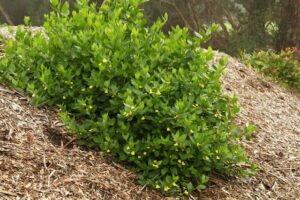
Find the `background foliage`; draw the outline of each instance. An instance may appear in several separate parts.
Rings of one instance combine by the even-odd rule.
[[[151,0],[146,8],[147,15],[153,19],[165,12],[169,13],[170,17],[169,24],[165,27],[168,31],[172,25],[178,24],[189,27],[192,32],[201,30],[208,24],[215,22],[221,25],[220,33],[215,35],[209,44],[216,48],[233,55],[238,55],[240,51],[251,52],[255,50],[272,48],[277,51],[289,47],[295,47],[300,48],[300,0],[294,0],[221,0],[184,0],[180,1],[176,0]]]
[[[242,59],[247,63],[256,69],[260,72],[267,76],[275,79],[284,84],[296,89],[300,91],[300,64],[295,58],[295,54],[298,55],[297,49],[286,49],[285,51],[281,51],[278,55],[276,52],[270,50],[268,51],[263,51],[255,52],[251,54],[243,54]]]

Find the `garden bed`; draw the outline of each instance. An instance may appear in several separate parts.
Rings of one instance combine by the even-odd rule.
[[[31,106],[29,98],[16,91],[0,85],[0,199],[54,199],[163,199],[162,195],[145,186],[137,185],[135,173],[126,169],[100,153],[80,147],[76,144],[76,139],[68,135],[55,110],[46,108],[38,109]],[[249,179],[232,179],[221,178],[216,175],[210,181],[207,189],[192,195],[190,199],[297,199],[300,195],[300,99],[296,95],[265,79],[234,59],[229,59],[226,72],[222,80],[224,91],[230,94],[238,94],[241,111],[236,120],[239,125],[250,121],[259,128],[251,141],[243,142],[251,160],[258,165],[259,170],[256,176]],[[217,53],[216,60],[222,55]]]

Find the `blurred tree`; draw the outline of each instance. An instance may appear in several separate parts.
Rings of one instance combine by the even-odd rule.
[[[279,50],[282,48],[290,46],[299,47],[300,39],[300,15],[299,10],[300,4],[300,0],[210,0],[151,0],[145,7],[145,11],[151,20],[156,18],[166,12],[169,14],[169,21],[165,27],[166,31],[175,25],[185,26],[189,28],[192,33],[196,31],[202,30],[209,24],[215,22],[220,24],[221,29],[213,38],[209,44],[216,48],[231,54],[237,54],[241,51],[246,51],[250,52],[258,49],[273,48]]]
[[[276,42],[276,49],[279,50],[288,47],[295,47],[299,49],[300,49],[300,0],[281,0],[280,11],[279,25],[279,29]]]

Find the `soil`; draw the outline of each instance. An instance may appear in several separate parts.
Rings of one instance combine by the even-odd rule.
[[[55,109],[43,108],[36,108],[30,105],[30,98],[13,89],[0,85],[0,199],[152,199],[182,199],[178,197],[164,197],[159,193],[147,187],[138,184],[136,175],[100,152],[82,148],[76,144],[76,138],[69,134],[61,122]],[[242,142],[250,158],[258,167],[258,172],[254,177],[245,179],[237,178],[223,178],[215,176],[210,179],[207,189],[191,194],[188,199],[213,200],[217,199],[228,200],[276,200],[295,200],[300,199],[300,99],[298,95],[268,80],[248,67],[233,58],[229,58],[229,62],[226,68],[226,72],[222,78],[222,85],[226,93],[230,95],[238,94],[241,111],[236,119],[236,123],[242,126],[249,122],[255,124],[258,129],[252,140]],[[226,54],[216,53],[215,62]]]

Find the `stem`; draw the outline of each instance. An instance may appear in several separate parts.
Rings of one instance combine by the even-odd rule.
[[[173,7],[179,15],[181,19],[182,19],[185,24],[189,29],[191,31],[194,33],[195,31],[193,27],[189,24],[187,20],[177,6],[176,3],[167,1],[168,0],[161,0],[161,2],[162,2],[169,5]]]
[[[5,19],[8,23],[8,24],[13,26],[14,25],[8,14],[6,13],[0,1],[0,11],[4,17]]]

